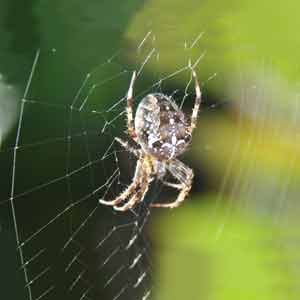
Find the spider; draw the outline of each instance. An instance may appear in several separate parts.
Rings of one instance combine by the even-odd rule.
[[[132,103],[133,99],[133,88],[136,78],[136,71],[134,71],[131,80],[127,94],[127,125],[128,133],[132,140],[137,144],[138,148],[130,146],[128,142],[118,138],[114,139],[138,158],[134,176],[131,184],[117,197],[111,201],[99,200],[100,203],[111,206],[118,211],[126,211],[142,200],[147,192],[150,184],[156,176],[164,185],[180,190],[176,200],[170,203],[157,203],[149,205],[152,207],[175,208],[179,206],[186,198],[192,186],[193,170],[176,158],[185,151],[191,142],[192,133],[196,126],[201,100],[201,93],[199,84],[197,78],[196,73],[192,68],[192,73],[195,83],[195,89],[196,97],[190,121],[187,118],[170,97],[161,93],[155,93],[149,94],[142,99],[137,108],[135,119],[133,115]],[[168,171],[179,183],[168,182],[163,179]],[[129,199],[124,205],[117,206],[127,199]]]

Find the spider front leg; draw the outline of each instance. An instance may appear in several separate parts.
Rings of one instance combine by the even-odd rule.
[[[180,192],[177,198],[174,202],[168,203],[157,203],[151,204],[151,207],[173,208],[175,208],[182,204],[182,203],[186,198],[192,186],[192,180],[194,175],[192,169],[191,169],[178,160],[176,159],[167,166],[167,167],[170,172],[180,183],[178,184],[166,182],[163,183],[166,185],[180,190]]]
[[[195,90],[196,96],[194,106],[192,113],[191,122],[189,130],[191,134],[195,128],[197,123],[198,115],[202,99],[201,96],[201,92],[199,83],[197,77],[196,73],[193,69],[192,72],[192,74],[194,78],[195,84]]]
[[[140,158],[137,162],[137,164],[134,177],[132,182],[118,197],[113,200],[109,201],[106,201],[102,199],[99,200],[99,204],[100,203],[105,205],[114,206],[126,200],[135,190],[140,184],[142,176],[143,171],[142,162]]]
[[[128,202],[122,206],[116,207],[115,205],[114,209],[120,211],[125,211],[131,208],[138,202],[142,201],[149,188],[149,185],[153,179],[151,175],[153,170],[153,165],[151,159],[147,156],[141,156],[140,160],[140,172],[138,175],[139,184],[135,187],[139,189],[135,192],[133,190],[132,195]]]
[[[134,71],[132,76],[129,88],[127,94],[127,122],[128,132],[131,137],[134,141],[137,141],[137,136],[134,125],[134,121],[132,105],[133,95],[133,88],[136,78],[136,71]]]
[[[127,210],[132,208],[136,203],[142,201],[145,196],[146,192],[147,193],[149,186],[149,181],[147,175],[148,174],[144,174],[143,178],[141,181],[140,186],[140,190],[137,191],[136,194],[133,195],[127,203],[122,206],[115,206],[114,209],[118,211],[127,211]]]

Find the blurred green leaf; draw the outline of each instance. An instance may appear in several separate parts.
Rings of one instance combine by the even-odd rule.
[[[156,254],[156,262],[159,267],[157,271],[158,275],[156,279],[157,293],[155,299],[167,300],[184,299],[207,299],[214,300],[237,299],[294,299],[297,291],[293,268],[294,264],[299,265],[300,261],[300,254],[290,253],[291,248],[288,242],[290,238],[295,238],[293,228],[280,229],[273,224],[272,218],[262,221],[226,205],[216,206],[216,197],[206,197],[207,203],[203,205],[191,206],[187,205],[171,212],[164,213],[155,221],[152,236],[159,250]],[[194,200],[203,202],[202,197]]]

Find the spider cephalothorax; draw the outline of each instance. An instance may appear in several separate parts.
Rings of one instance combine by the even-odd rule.
[[[130,147],[128,143],[118,138],[115,139],[124,147],[135,155],[138,159],[134,177],[132,182],[125,191],[121,193],[118,197],[111,201],[99,200],[102,204],[114,206],[114,210],[125,211],[133,207],[137,202],[142,201],[147,191],[152,180],[156,177],[166,185],[177,189],[180,191],[176,200],[172,203],[158,204],[151,204],[152,207],[166,207],[173,208],[178,206],[183,202],[190,190],[192,185],[193,171],[176,158],[185,151],[191,140],[193,128],[195,128],[201,101],[201,94],[199,85],[197,80],[196,73],[192,71],[195,82],[196,99],[190,122],[184,114],[172,100],[171,98],[161,93],[149,94],[139,103],[136,113],[135,119],[133,118],[132,103],[133,86],[136,78],[136,72],[134,72],[131,81],[127,96],[127,125],[129,134],[139,147],[137,148]],[[180,183],[172,183],[164,181],[164,176],[168,170]],[[127,199],[129,199],[123,206],[116,206]]]

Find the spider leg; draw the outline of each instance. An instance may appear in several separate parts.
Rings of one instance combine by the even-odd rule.
[[[143,166],[142,165],[141,159],[140,158],[137,162],[137,164],[134,177],[133,178],[132,182],[118,197],[113,200],[109,201],[107,201],[100,199],[99,201],[100,203],[105,205],[114,206],[126,200],[134,191],[140,184],[141,182]]]
[[[117,137],[116,136],[115,140],[128,151],[133,154],[137,157],[139,157],[140,153],[141,152],[137,149],[131,146],[130,146],[128,142],[121,139]]]
[[[191,188],[192,184],[191,182],[190,185],[182,187],[181,191],[178,196],[176,200],[172,202],[168,203],[154,203],[150,205],[151,207],[160,208],[175,208],[182,204],[183,200],[184,201],[188,194]]]
[[[133,88],[136,78],[136,71],[134,71],[132,76],[129,88],[127,94],[127,122],[128,132],[131,137],[134,141],[137,141],[137,136],[135,131],[134,122],[132,105],[133,95]]]
[[[162,181],[163,184],[170,187],[180,190],[184,187],[184,185],[180,183],[178,184],[165,181]]]
[[[186,198],[192,186],[193,173],[192,169],[191,169],[178,160],[177,159],[168,166],[168,169],[175,178],[180,182],[179,184],[175,184],[167,182],[163,182],[169,186],[180,190],[180,192],[176,200],[170,203],[156,203],[149,205],[152,207],[173,208],[175,208],[179,206]]]
[[[192,133],[195,128],[197,123],[198,115],[202,99],[201,98],[201,93],[200,86],[198,81],[196,72],[193,70],[192,69],[192,74],[194,78],[195,82],[195,90],[196,96],[194,106],[192,113],[190,128],[190,132],[192,135]]]
[[[136,203],[142,201],[145,196],[146,192],[147,193],[149,186],[149,181],[147,178],[147,174],[145,173],[143,178],[140,184],[140,189],[137,193],[133,195],[127,203],[122,206],[114,206],[114,209],[118,211],[127,211],[127,210],[132,208]]]

